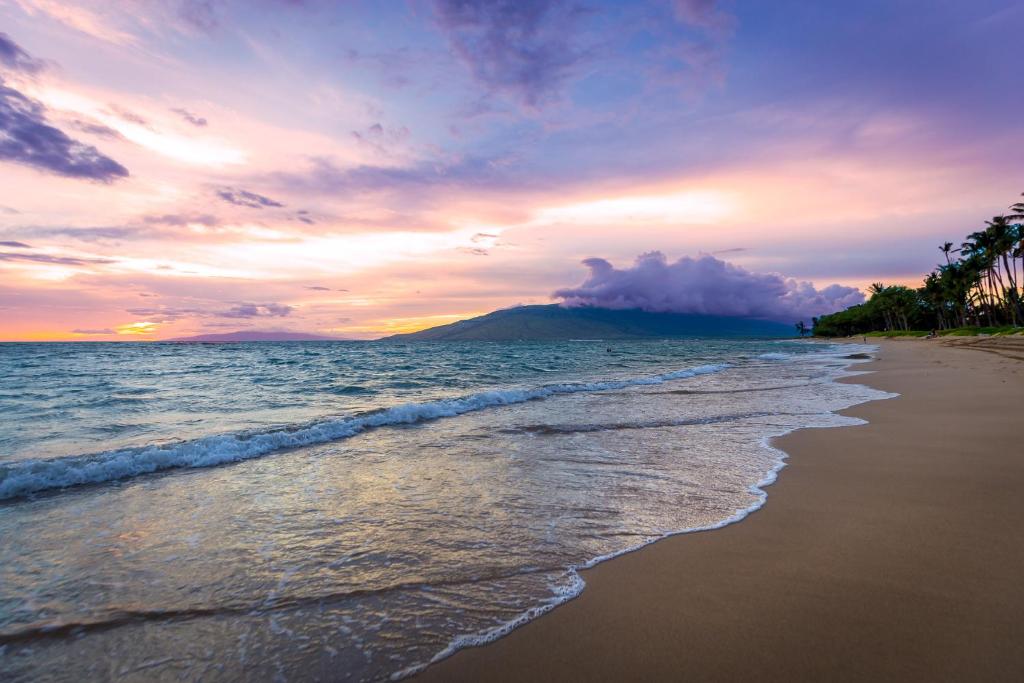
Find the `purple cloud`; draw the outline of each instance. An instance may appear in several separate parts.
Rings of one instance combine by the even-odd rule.
[[[591,258],[582,262],[590,269],[590,275],[580,287],[560,289],[552,295],[561,299],[564,306],[589,306],[617,309],[638,308],[649,311],[749,317],[789,321],[830,313],[864,301],[864,295],[857,289],[834,284],[819,290],[809,282],[802,282],[776,274],[755,273],[709,255],[693,258],[684,256],[671,264],[660,251],[640,255],[631,267],[619,270],[605,259]]]
[[[4,65],[14,71],[30,74],[34,74],[42,70],[45,66],[43,62],[34,58],[12,40],[7,34],[0,32],[0,65]]]
[[[105,125],[78,120],[77,119],[70,122],[71,127],[79,131],[93,135],[109,139],[122,139],[123,137],[119,132]]]
[[[95,147],[76,141],[57,128],[47,124],[44,106],[9,87],[0,78],[0,159],[22,164],[67,177],[82,178],[107,183],[129,175],[128,170],[116,161],[100,153]]]
[[[17,231],[36,237],[56,237],[67,238],[85,242],[102,242],[108,240],[137,239],[145,239],[153,236],[157,233],[130,226],[105,226],[83,227],[45,226],[30,226]]]
[[[138,307],[126,309],[127,312],[135,316],[158,320],[162,322],[170,322],[189,317],[210,315],[208,311],[196,308],[185,308],[170,306],[159,306],[155,307]]]
[[[31,246],[25,243],[17,241],[0,241],[0,246],[11,248],[32,248]]]
[[[197,127],[204,127],[208,125],[208,122],[206,118],[199,116],[183,108],[172,108],[170,111],[177,114],[189,123]]]
[[[251,303],[242,303],[220,313],[219,316],[229,318],[283,317],[288,316],[294,310],[292,306],[276,303],[263,303],[259,304]]]
[[[72,330],[72,333],[76,334],[85,335],[110,335],[115,334],[115,331],[109,328],[93,329],[83,329],[77,328]]]
[[[397,167],[366,165],[348,168],[339,167],[327,158],[315,157],[308,171],[270,174],[267,179],[285,191],[320,194],[335,194],[340,192],[373,193],[388,191],[400,191],[405,202],[414,198],[413,190],[441,187],[508,187],[524,182],[512,177],[508,157],[460,157],[452,159],[420,162],[408,167]]]
[[[217,196],[229,203],[239,206],[260,209],[267,207],[284,207],[284,204],[265,196],[242,189],[237,188],[225,187],[216,192]]]
[[[213,227],[220,224],[220,220],[215,216],[208,214],[165,214],[163,215],[150,215],[143,217],[143,221],[147,224],[174,226],[182,226],[190,224],[199,224],[209,227]]]
[[[143,117],[115,104],[111,104],[110,107],[111,111],[122,119],[128,122],[145,127],[149,127],[149,122]]]
[[[99,258],[82,258],[53,256],[44,254],[32,254],[5,252],[0,252],[0,261],[23,261],[52,264],[57,265],[70,265],[79,266],[93,264],[109,264],[117,262],[111,259]]]
[[[415,54],[405,47],[384,52],[376,53],[363,53],[355,49],[347,49],[343,55],[345,60],[354,65],[363,65],[372,69],[389,86],[399,88],[406,86],[410,83],[409,73],[418,66],[423,65],[424,55]]]
[[[729,14],[721,9],[719,0],[673,0],[672,4],[676,15],[682,22],[716,32],[726,32],[732,29],[735,19]]]
[[[524,104],[533,107],[552,96],[572,73],[574,68],[583,58],[583,53],[574,47],[569,39],[573,25],[584,10],[574,4],[550,2],[546,0],[434,0],[436,22],[447,37],[451,48],[466,65],[475,79],[492,91],[508,91]]]

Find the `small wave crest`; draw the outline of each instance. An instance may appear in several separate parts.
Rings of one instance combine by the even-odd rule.
[[[700,366],[654,376],[597,382],[555,384],[532,388],[519,388],[487,391],[456,398],[400,405],[357,416],[326,420],[302,426],[259,432],[232,433],[205,437],[189,441],[42,460],[37,459],[13,462],[0,467],[0,500],[20,497],[43,491],[87,484],[97,484],[177,468],[204,468],[257,458],[279,450],[325,443],[350,437],[372,428],[390,425],[409,424],[458,415],[487,408],[514,404],[564,394],[622,389],[633,386],[652,385],[722,371],[729,365],[717,364]]]

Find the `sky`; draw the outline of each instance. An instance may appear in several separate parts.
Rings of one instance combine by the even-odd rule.
[[[863,0],[856,2],[682,0],[546,2],[535,0],[402,0],[334,2],[310,0],[0,0],[0,340],[147,340],[242,330],[285,330],[359,339],[410,331],[520,304],[608,305],[793,319],[847,306],[872,282],[915,284],[940,260],[939,243],[960,241],[1024,192],[1024,108],[1018,28],[1024,21],[1020,0]]]

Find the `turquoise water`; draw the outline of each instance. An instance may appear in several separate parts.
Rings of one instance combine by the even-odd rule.
[[[6,679],[232,680],[245,677],[378,680],[407,673],[462,646],[487,641],[581,591],[577,568],[675,532],[721,525],[755,508],[782,458],[766,439],[798,427],[850,424],[832,411],[885,395],[860,386],[835,383],[857,348],[775,341],[678,340],[643,342],[486,343],[0,344],[0,671]]]

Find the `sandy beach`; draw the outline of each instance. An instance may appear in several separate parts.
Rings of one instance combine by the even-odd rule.
[[[873,373],[846,380],[901,394],[899,398],[864,404],[843,412],[869,421],[864,426],[799,430],[774,442],[791,456],[762,509],[741,522],[719,530],[673,537],[583,572],[588,586],[580,597],[487,646],[467,649],[427,669],[416,680],[460,681],[589,680],[679,680],[1020,681],[1024,675],[1024,530],[1020,524],[1024,466],[1020,411],[1024,395],[1024,343],[1018,339],[881,340],[876,361],[857,367]]]

